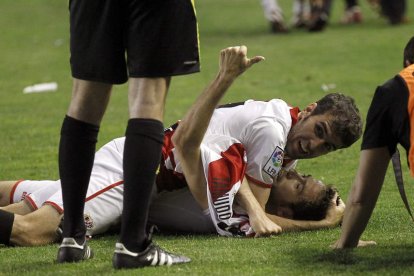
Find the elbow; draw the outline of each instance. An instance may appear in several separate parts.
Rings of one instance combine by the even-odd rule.
[[[181,152],[184,147],[185,143],[185,138],[184,140],[179,130],[177,129],[176,131],[171,138],[171,140],[173,144],[175,149]]]
[[[186,135],[185,132],[179,130],[179,128],[178,128],[171,138],[171,140],[177,153],[182,156],[186,154],[187,153],[193,152],[199,149],[200,145],[196,143],[191,139],[190,138],[191,135]]]

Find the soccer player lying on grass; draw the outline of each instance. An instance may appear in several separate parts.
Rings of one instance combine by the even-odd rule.
[[[238,202],[250,216],[250,224],[257,236],[279,233],[283,229],[294,227],[299,229],[303,227],[309,229],[313,224],[303,224],[277,217],[270,218],[264,211],[275,177],[283,167],[288,169],[295,165],[295,159],[304,159],[317,157],[340,148],[345,148],[351,145],[361,136],[362,122],[358,109],[351,98],[340,94],[329,94],[318,101],[309,105],[301,112],[296,108],[292,108],[279,99],[266,102],[252,101],[216,108],[218,103],[235,79],[254,64],[263,60],[263,57],[257,56],[250,59],[247,56],[247,47],[229,47],[221,51],[219,74],[197,99],[179,125],[172,137],[174,148],[173,154],[169,161],[183,172],[186,182],[195,198],[202,208],[208,207],[218,232],[222,234],[229,234],[228,228],[239,218],[231,208],[236,193]]]
[[[238,225],[238,215],[233,212],[233,202],[237,194],[236,200],[248,214],[251,227],[244,228],[246,235],[255,232],[257,236],[279,233],[282,229],[312,229],[321,227],[321,223],[295,221],[275,216],[266,216],[265,209],[274,180],[282,168],[289,169],[295,165],[295,159],[313,158],[337,149],[347,147],[357,140],[361,133],[361,120],[357,109],[352,99],[341,94],[330,94],[310,105],[300,112],[298,108],[292,108],[281,100],[261,101],[250,100],[242,103],[223,106],[216,109],[219,100],[235,79],[254,63],[261,61],[262,57],[247,58],[246,47],[230,47],[221,51],[219,74],[206,88],[187,114],[184,120],[165,131],[162,160],[157,180],[168,190],[189,186],[194,197],[203,209],[209,209],[216,230],[223,235],[234,235],[227,229],[233,229],[233,225]],[[107,157],[102,158],[102,167],[112,174],[111,183],[116,183],[123,180],[122,169],[122,156],[123,146],[114,143],[107,154],[112,160],[110,164],[106,164]],[[0,242],[6,243],[12,230],[14,215],[3,211],[0,215],[0,235],[5,237]],[[96,154],[104,154],[102,150]]]
[[[9,244],[20,246],[31,246],[48,244],[59,240],[59,228],[62,216],[62,201],[60,181],[0,181],[0,206],[4,206],[2,209],[16,214]],[[344,210],[344,205],[334,188],[314,179],[310,176],[304,176],[292,171],[281,171],[278,176],[276,184],[272,189],[270,197],[265,209],[270,214],[298,220],[315,220],[319,228],[337,226]],[[118,228],[122,211],[123,181],[113,183],[112,172],[102,167],[103,151],[116,143],[121,143],[125,139],[119,138],[109,143],[98,151],[85,205],[85,222],[89,236],[111,232]],[[155,191],[151,202],[149,216],[149,225],[156,224],[161,231],[197,234],[209,234],[217,232],[208,211],[201,208],[194,199],[188,188],[184,187],[180,189],[171,191]],[[230,230],[234,235],[244,236],[243,228],[249,227],[249,219],[241,208],[235,202],[234,209],[240,213],[239,224],[233,224]],[[284,232],[296,229],[287,227]]]

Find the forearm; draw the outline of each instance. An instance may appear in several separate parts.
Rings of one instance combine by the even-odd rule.
[[[257,56],[251,59],[247,58],[247,49],[244,45],[239,47],[230,47],[225,49],[220,52],[220,58],[219,71],[215,79],[208,85],[197,99],[188,112],[177,129],[173,137],[173,142],[179,150],[197,151],[199,147],[206,131],[213,113],[220,100],[236,78],[249,68],[254,64],[264,59],[263,57]]]
[[[281,230],[285,232],[294,231],[315,230],[317,229],[333,227],[339,225],[339,220],[332,222],[326,219],[319,221],[302,221],[289,219],[274,215],[273,214],[265,213],[263,206],[265,205],[256,199],[261,198],[266,202],[269,197],[270,189],[264,189],[260,192],[257,188],[253,194],[251,187],[245,179],[242,184],[238,192],[237,197],[237,201],[240,206],[247,212],[251,221],[259,222],[261,221],[263,222],[267,220],[281,228]],[[253,187],[256,187],[253,183]],[[257,231],[256,229],[253,230]]]
[[[337,226],[337,224],[332,224],[325,220],[317,221],[310,221],[294,220],[281,217],[270,214],[266,214],[270,219],[271,220],[282,228],[283,232],[294,232],[310,230],[315,230],[325,228],[331,228]]]
[[[201,143],[210,121],[213,113],[216,107],[225,93],[231,85],[235,78],[219,73],[216,77],[203,91],[199,96],[181,121],[173,137],[175,146],[185,145],[186,149],[192,148],[193,147],[198,148]]]
[[[249,217],[257,215],[257,212],[261,212],[265,215],[264,208],[264,204],[259,202],[257,199],[259,197],[266,197],[264,196],[260,196],[258,195],[258,191],[256,189],[256,195],[253,193],[246,178],[245,178],[242,183],[240,188],[236,196],[237,203],[246,211],[249,216]],[[268,193],[267,191],[263,191],[263,193]]]
[[[349,248],[356,247],[360,238],[366,227],[373,211],[380,191],[383,178],[382,180],[378,180],[378,186],[374,186],[368,189],[364,189],[360,187],[361,180],[356,180],[352,188],[350,195],[348,199],[343,221],[341,236],[337,244],[338,248]]]
[[[343,222],[341,236],[336,245],[337,248],[344,248],[357,247],[359,239],[366,227],[376,203],[383,183],[390,157],[386,147],[368,150],[363,150],[361,153],[359,168],[348,199]]]
[[[375,204],[371,205],[355,202],[352,203],[348,201],[345,213],[342,227],[341,236],[337,244],[337,248],[352,248],[357,246],[359,240],[367,225],[375,205]]]

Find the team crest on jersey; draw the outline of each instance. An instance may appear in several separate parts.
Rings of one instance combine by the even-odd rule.
[[[84,219],[85,225],[87,229],[92,229],[94,226],[94,222],[92,218],[89,214],[84,214]]]
[[[263,168],[264,172],[272,177],[274,177],[277,175],[281,168],[283,163],[284,153],[283,149],[277,146]]]

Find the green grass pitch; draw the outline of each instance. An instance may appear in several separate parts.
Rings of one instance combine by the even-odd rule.
[[[172,123],[181,117],[207,83],[215,76],[218,65],[218,51],[224,47],[243,44],[247,45],[249,55],[263,55],[266,59],[243,75],[230,90],[223,102],[239,101],[248,98],[262,99],[281,98],[301,108],[327,93],[320,88],[324,85],[334,84],[335,88],[329,91],[339,91],[354,97],[364,118],[376,87],[395,75],[402,67],[402,50],[408,40],[414,33],[414,4],[409,0],[408,15],[410,22],[401,26],[390,26],[371,9],[366,1],[361,1],[364,20],[361,25],[344,26],[339,23],[343,8],[343,1],[335,1],[329,27],[323,33],[308,33],[302,30],[294,30],[288,35],[271,35],[259,1],[249,0],[200,0],[196,2],[200,33],[202,73],[174,78],[168,96],[165,125]],[[0,246],[0,275],[75,275],[115,274],[168,275],[331,275],[335,274],[354,275],[376,274],[381,275],[414,275],[414,252],[413,225],[398,194],[391,169],[389,170],[377,205],[363,238],[377,241],[378,245],[374,247],[335,253],[328,247],[339,237],[340,229],[284,234],[270,238],[252,239],[235,239],[213,236],[156,236],[154,240],[169,250],[187,255],[194,260],[191,264],[166,268],[146,268],[136,271],[114,271],[110,262],[117,236],[109,236],[93,239],[91,244],[97,256],[85,263],[59,265],[54,263],[57,251],[57,244],[33,248],[9,248]],[[69,41],[68,1],[44,0],[31,1],[15,0],[2,0],[0,6],[0,58],[0,179],[58,179],[57,156],[60,126],[70,100],[71,86],[68,45]],[[358,163],[360,141],[351,147],[313,160],[299,162],[298,169],[337,186],[346,200]],[[115,86],[112,99],[101,128],[98,147],[111,139],[123,135],[127,118],[127,85]],[[42,82],[58,82],[58,92],[34,94],[23,94],[23,87]],[[414,203],[412,182],[405,165],[405,178],[408,197]],[[291,1],[280,0],[288,22],[291,14]]]

